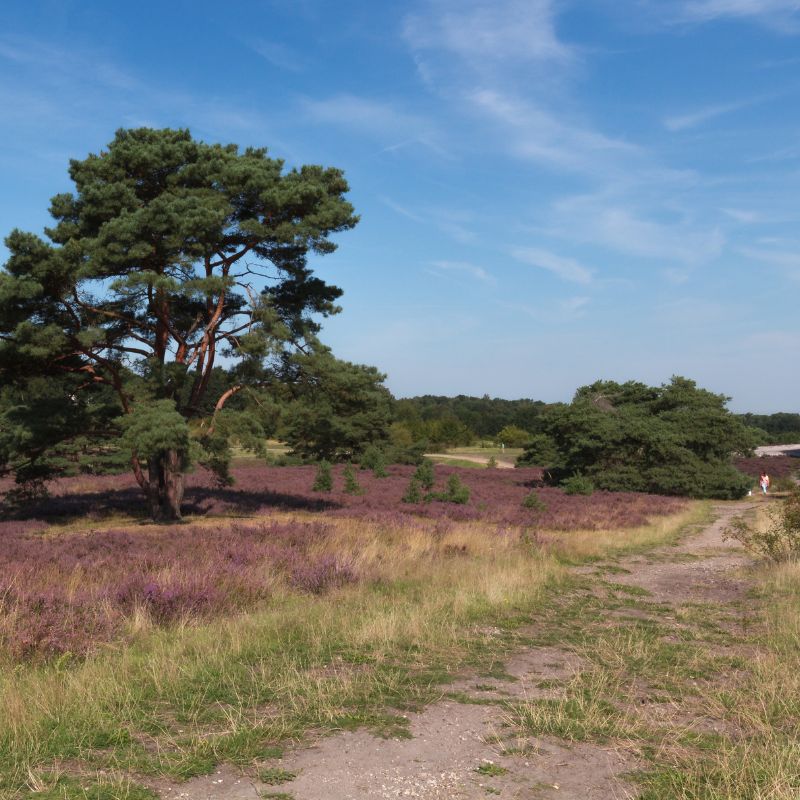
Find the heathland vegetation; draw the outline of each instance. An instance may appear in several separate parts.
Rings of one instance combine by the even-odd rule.
[[[495,744],[503,758],[538,756],[540,740],[602,744],[627,753],[627,780],[645,800],[784,800],[797,796],[800,599],[798,495],[717,506],[695,498],[740,499],[767,463],[776,489],[794,488],[798,459],[754,459],[751,448],[770,435],[795,438],[800,415],[735,416],[724,398],[677,377],[661,387],[603,381],[578,389],[571,404],[460,397],[391,398],[379,370],[338,360],[319,340],[321,319],[335,312],[340,290],[313,276],[307,258],[333,251],[332,236],[357,224],[340,171],[311,166],[287,172],[263,150],[205,145],[183,131],[119,130],[107,150],[70,165],[76,192],[54,196],[47,239],[14,230],[0,284],[0,792],[1,800],[148,800],[166,794],[166,783],[209,774],[221,764],[235,765],[267,797],[293,797],[270,787],[295,777],[280,759],[288,748],[310,737],[363,727],[384,736],[409,736],[409,714],[440,699],[497,706],[503,714]],[[540,648],[571,662],[575,671],[539,679],[528,694],[497,691],[512,653]],[[515,469],[462,469],[434,464],[423,455],[435,449],[478,444],[522,454]],[[771,564],[758,566],[722,548],[721,525],[707,526],[721,512],[730,535]],[[484,763],[470,771],[484,779],[500,779],[509,769]],[[474,692],[447,689],[456,677],[473,682]],[[652,566],[649,585],[636,580]]]

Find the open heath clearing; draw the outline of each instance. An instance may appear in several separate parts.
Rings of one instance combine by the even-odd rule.
[[[49,499],[0,525],[0,638],[4,666],[0,683],[0,798],[206,798],[505,797],[788,798],[797,794],[798,651],[800,576],[794,566],[771,568],[755,565],[721,536],[728,518],[737,513],[761,515],[765,502],[710,504],[637,494],[566,495],[559,489],[535,488],[537,503],[524,506],[539,471],[436,468],[437,488],[455,473],[470,490],[468,503],[402,503],[413,468],[391,466],[387,479],[357,471],[361,494],[344,493],[341,468],[334,468],[334,491],[313,493],[314,469],[253,467],[238,470],[235,489],[219,489],[200,471],[189,480],[186,523],[158,526],[134,515],[139,497],[127,476],[63,479]]]

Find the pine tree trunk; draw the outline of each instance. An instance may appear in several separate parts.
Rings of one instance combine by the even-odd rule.
[[[148,461],[149,480],[147,490],[151,516],[155,521],[181,521],[181,507],[184,491],[184,475],[181,454],[177,451],[171,449]]]

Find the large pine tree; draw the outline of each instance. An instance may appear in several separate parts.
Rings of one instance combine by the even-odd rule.
[[[226,404],[244,390],[274,385],[298,367],[291,364],[294,352],[316,353],[320,359],[333,358],[317,341],[318,319],[335,312],[340,290],[313,276],[307,261],[309,253],[326,254],[336,249],[330,235],[353,227],[358,220],[346,198],[347,184],[340,170],[310,165],[286,171],[282,162],[268,157],[266,150],[207,144],[193,139],[187,130],[120,129],[106,151],[69,163],[75,192],[55,195],[50,209],[54,222],[44,238],[15,229],[5,240],[11,256],[0,274],[0,413],[0,461],[23,475],[46,475],[57,466],[53,452],[79,436],[120,435],[130,449],[132,469],[147,498],[154,519],[179,519],[185,469],[197,453],[224,474],[227,436],[234,427],[257,438],[265,432],[251,414],[235,420]],[[226,365],[226,379],[219,381],[220,357]]]

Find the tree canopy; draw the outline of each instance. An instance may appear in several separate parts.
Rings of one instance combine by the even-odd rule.
[[[341,290],[312,275],[308,254],[324,255],[336,250],[331,235],[350,229],[359,221],[345,195],[349,188],[340,169],[309,166],[286,170],[282,161],[268,157],[267,150],[199,142],[185,130],[120,129],[105,151],[70,162],[69,173],[76,190],[53,196],[50,211],[54,221],[44,237],[14,229],[5,241],[11,254],[0,277],[0,464],[22,476],[48,475],[59,470],[59,453],[80,438],[122,438],[131,451],[131,466],[156,518],[179,517],[184,472],[194,458],[210,465],[227,478],[227,437],[233,434],[255,447],[276,423],[274,401],[251,402],[267,391],[280,398],[285,382],[298,374],[298,357],[313,359],[315,374],[330,374],[336,360],[319,342],[320,319],[336,312]],[[363,385],[365,377],[353,367],[348,374]],[[376,386],[383,378],[373,370],[368,377]],[[248,414],[235,410],[250,402]],[[342,379],[337,391],[348,391]]]
[[[654,388],[638,382],[618,383],[604,380],[578,389],[571,404],[552,408],[542,417],[543,435],[537,437],[525,451],[519,463],[547,466],[551,481],[558,482],[578,474],[586,476],[599,489],[642,491],[699,497],[733,498],[743,496],[750,482],[731,465],[732,455],[749,453],[754,445],[753,434],[725,407],[729,398],[698,388],[694,381],[675,376],[668,384]]]

